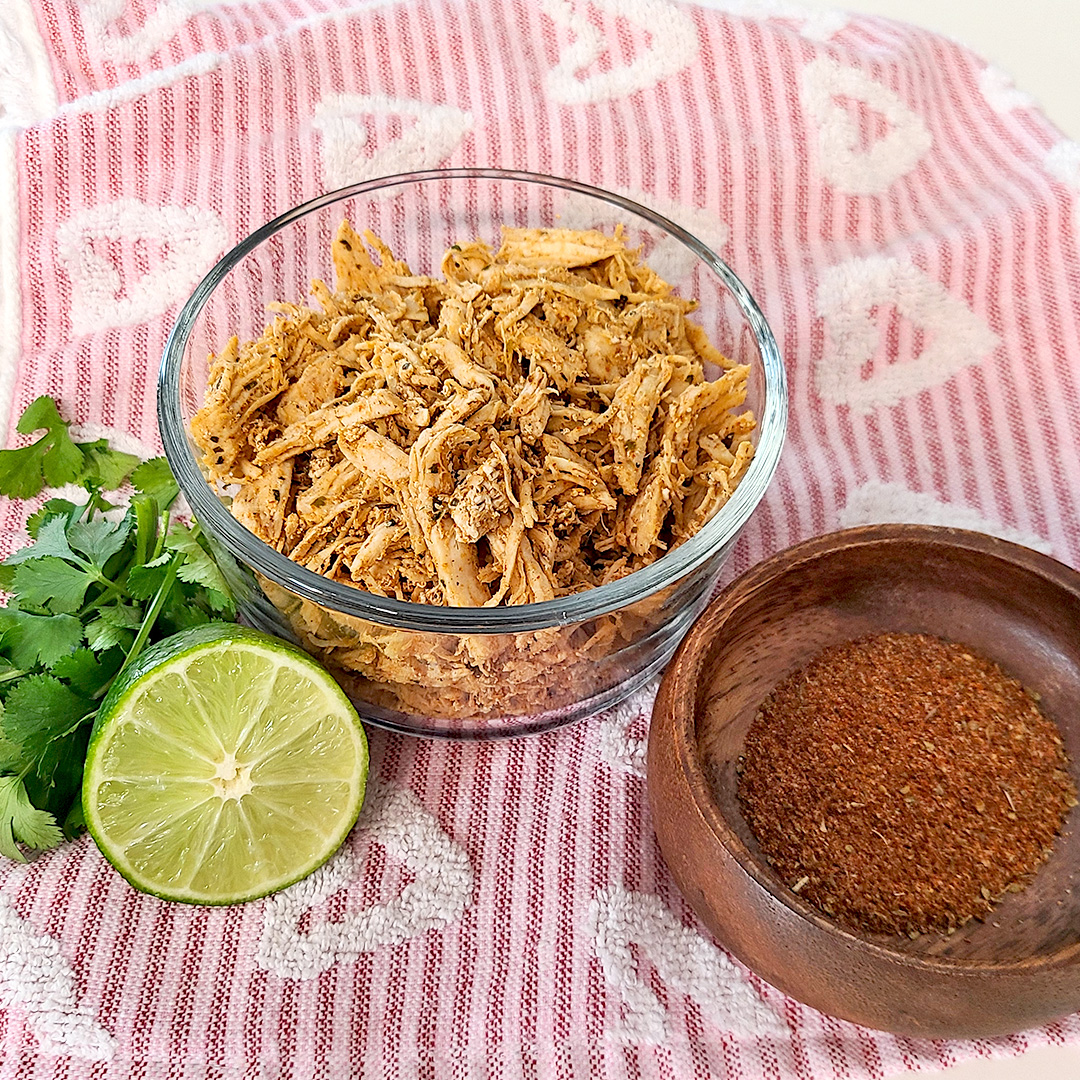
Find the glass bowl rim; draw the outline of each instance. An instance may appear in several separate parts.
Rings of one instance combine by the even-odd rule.
[[[697,237],[661,214],[626,197],[576,180],[529,172],[488,168],[459,167],[416,171],[376,178],[327,192],[288,210],[262,225],[226,252],[201,280],[179,312],[165,344],[157,382],[157,411],[160,434],[167,460],[196,519],[240,561],[292,593],[337,613],[405,630],[466,634],[520,633],[579,622],[626,607],[685,577],[737,535],[762,497],[776,467],[785,439],[788,406],[786,372],[774,335],[756,301],[732,269]],[[751,464],[727,502],[693,537],[647,566],[613,582],[564,597],[529,604],[484,608],[425,605],[381,596],[329,579],[295,562],[268,545],[233,518],[203,476],[188,441],[180,407],[179,378],[187,341],[197,318],[218,284],[255,248],[293,222],[333,204],[373,192],[428,182],[472,179],[516,182],[557,188],[605,202],[639,218],[675,237],[717,276],[732,295],[755,336],[764,371],[765,401],[757,420],[759,439]]]

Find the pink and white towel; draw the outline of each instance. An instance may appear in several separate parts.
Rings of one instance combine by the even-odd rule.
[[[83,432],[147,454],[159,451],[153,390],[158,358],[178,305],[219,253],[276,213],[343,183],[437,165],[501,166],[569,176],[630,195],[669,215],[717,247],[760,300],[787,361],[791,387],[790,438],[775,482],[738,544],[729,575],[808,535],[873,520],[945,522],[993,532],[1080,564],[1080,145],[1064,139],[1005,76],[953,42],[884,19],[806,10],[786,0],[2,0],[0,27],[0,411],[11,446],[16,416],[35,395],[51,393]],[[864,1030],[807,1009],[766,985],[721,950],[689,913],[659,857],[647,806],[642,762],[648,695],[557,734],[484,746],[429,742],[372,732],[373,791],[342,853],[313,877],[272,898],[227,910],[175,906],[131,891],[84,838],[24,866],[0,866],[0,1077],[258,1080],[388,1076],[483,1080],[523,1078],[872,1078],[1080,1038],[1080,1017],[1005,1040],[927,1043]],[[0,507],[3,547],[15,544],[26,508]]]

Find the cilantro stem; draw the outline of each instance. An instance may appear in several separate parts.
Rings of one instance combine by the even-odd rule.
[[[133,600],[131,594],[124,588],[98,572],[93,567],[86,571],[96,583],[102,585],[107,591],[111,592],[121,599],[127,601]],[[101,606],[101,596],[97,595],[87,601],[78,612],[80,619],[88,613]]]
[[[110,578],[95,564],[68,551],[63,557],[66,561],[73,564],[87,575],[96,584],[111,592],[121,599],[130,601],[132,598],[129,592]],[[93,607],[95,603],[90,603],[86,609]]]
[[[78,720],[56,735],[54,740],[66,737],[76,731],[88,721],[93,721],[97,713],[96,709],[85,714]]]
[[[143,650],[155,623],[176,580],[179,567],[186,557],[183,553],[177,552],[169,562],[165,577],[158,589],[145,615],[130,649],[117,675],[128,667]]]
[[[154,549],[153,559],[159,558],[165,549],[167,538],[169,520],[166,516],[162,523],[163,527],[159,531]],[[193,522],[192,530],[195,527]]]
[[[146,495],[139,495],[132,502],[136,520],[135,539],[136,539],[135,552],[132,566],[142,566],[153,557],[150,553],[152,548],[156,548],[156,542],[158,538],[159,510],[155,499]]]
[[[124,588],[106,576],[94,566],[88,571],[96,583],[100,585],[120,598],[124,600],[132,600],[131,594]]]
[[[116,574],[116,581],[126,581],[131,570],[145,565],[159,554],[160,531],[159,527],[160,517],[156,499],[141,493],[132,499],[130,507],[135,516],[134,539],[134,549],[130,559],[124,569]]]

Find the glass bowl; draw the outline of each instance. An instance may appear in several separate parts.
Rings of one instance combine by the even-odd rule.
[[[298,642],[328,666],[368,721],[393,730],[425,736],[491,738],[549,730],[611,706],[659,673],[711,596],[724,561],[775,472],[785,434],[787,397],[784,369],[772,332],[748,290],[715,252],[676,224],[624,197],[565,179],[490,169],[448,169],[391,176],[338,190],[297,206],[259,229],[220,259],[184,305],[165,347],[158,383],[158,419],[166,456],[237,597],[241,617],[253,626]],[[644,568],[584,592],[519,606],[447,607],[405,602],[324,577],[283,555],[238,522],[229,511],[230,491],[209,484],[190,434],[191,419],[204,402],[210,355],[218,353],[234,334],[242,341],[258,337],[271,318],[267,305],[278,300],[305,303],[313,278],[331,281],[331,240],[344,218],[360,233],[369,228],[416,274],[438,275],[441,256],[455,242],[480,238],[497,248],[501,226],[623,229],[629,243],[683,297],[699,301],[692,317],[726,358],[751,365],[746,404],[757,420],[753,460],[725,505],[693,536]]]

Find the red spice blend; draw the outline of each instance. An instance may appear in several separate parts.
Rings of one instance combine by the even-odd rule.
[[[1005,891],[1022,889],[1046,857],[1068,809],[1078,801],[1060,735],[1023,686],[993,663],[956,644],[923,635],[883,634],[831,647],[779,685],[761,707],[750,728],[741,762],[738,792],[744,816],[773,867],[793,890],[820,910],[853,929],[888,934],[951,932],[972,918],[983,918]]]

